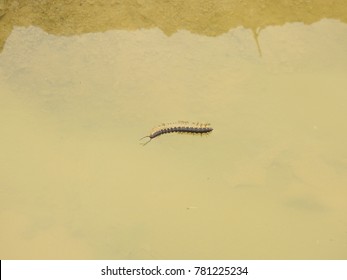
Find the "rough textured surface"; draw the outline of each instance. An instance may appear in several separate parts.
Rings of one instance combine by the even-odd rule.
[[[170,35],[181,29],[188,30],[195,33],[211,36],[216,36],[225,32],[236,26],[242,26],[252,29],[255,34],[261,29],[269,25],[280,25],[290,22],[300,21],[308,24],[318,21],[323,18],[334,18],[346,22],[347,16],[347,2],[343,0],[328,1],[322,0],[281,0],[277,1],[271,0],[252,1],[248,0],[222,0],[218,1],[208,0],[179,0],[169,1],[147,0],[9,0],[1,0],[0,5],[0,23],[1,27],[0,36],[0,49],[15,25],[24,26],[33,25],[38,26],[48,32],[53,34],[70,35],[88,32],[100,32],[112,29],[121,29],[132,30],[142,28],[160,28],[165,34]]]

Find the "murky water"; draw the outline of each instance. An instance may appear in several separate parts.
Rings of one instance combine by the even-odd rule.
[[[346,79],[347,65],[347,24],[339,20],[322,18],[309,25],[299,22],[263,27],[256,34],[247,28],[235,26],[222,32],[226,26],[216,24],[216,28],[206,33],[166,24],[167,29],[148,26],[144,29],[119,27],[102,32],[60,35],[38,25],[13,25],[0,56],[0,218],[0,259],[7,259],[294,259],[347,259],[347,109]],[[210,136],[164,135],[143,147],[138,140],[158,124],[179,120],[210,122],[214,130]],[[25,13],[14,2],[8,1],[14,12]],[[9,20],[10,8],[0,21]]]

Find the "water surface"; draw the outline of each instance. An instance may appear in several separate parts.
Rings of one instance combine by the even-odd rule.
[[[0,216],[2,227],[0,235],[1,259],[314,259],[347,259],[347,253],[347,130],[346,119],[347,25],[340,20],[323,18],[309,25],[299,22],[264,27],[256,35],[251,29],[238,26],[214,36],[172,27],[173,32],[165,32],[157,27],[130,30],[126,28],[89,33],[58,35],[34,25],[13,27],[0,55],[0,128]],[[137,140],[148,133],[154,125],[179,120],[210,122],[215,131],[207,137],[184,135],[163,135],[144,147]],[[2,20],[8,20],[7,13]]]

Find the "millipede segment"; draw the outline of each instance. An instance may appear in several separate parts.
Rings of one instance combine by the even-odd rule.
[[[184,121],[180,121],[176,123],[171,123],[163,124],[153,129],[151,133],[147,136],[142,137],[140,140],[145,139],[143,138],[148,138],[150,139],[146,142],[141,145],[145,145],[148,143],[153,139],[163,134],[174,133],[178,133],[199,134],[207,134],[211,132],[212,132],[213,128],[211,127],[209,123],[191,123]]]

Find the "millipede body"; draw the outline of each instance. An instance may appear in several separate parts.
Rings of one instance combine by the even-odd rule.
[[[180,133],[199,134],[201,134],[199,135],[211,133],[213,129],[210,125],[209,123],[191,123],[182,121],[178,121],[180,122],[163,124],[153,129],[151,133],[147,136],[145,136],[139,140],[146,138],[150,138],[148,139],[150,140],[142,144],[145,145],[151,141],[153,139],[163,134],[172,133]]]

